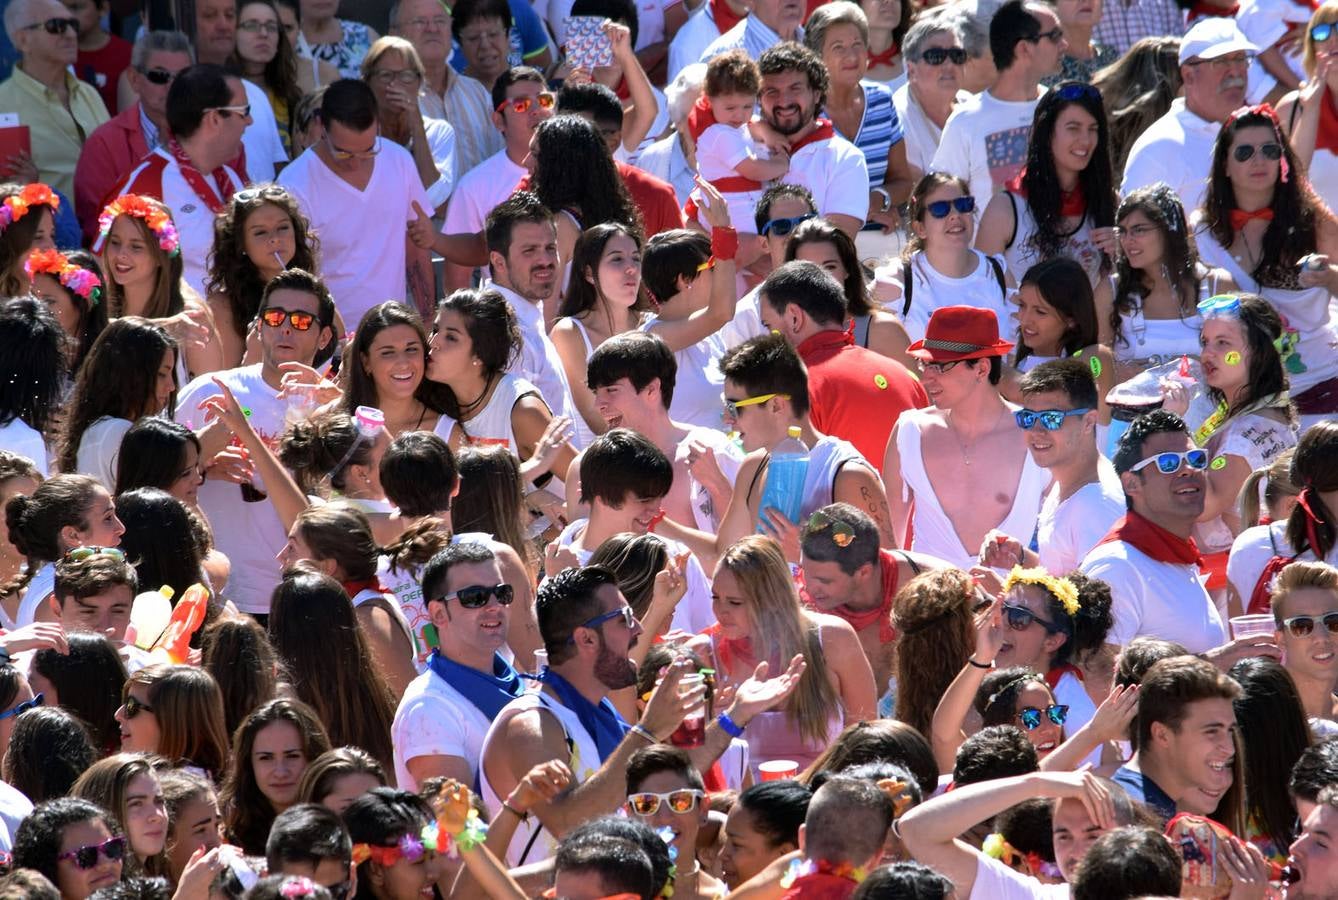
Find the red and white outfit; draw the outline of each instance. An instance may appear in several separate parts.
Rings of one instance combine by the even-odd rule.
[[[696,143],[697,164],[699,176],[713,185],[726,201],[731,223],[740,231],[751,231],[747,224],[754,222],[754,212],[763,192],[763,184],[739,174],[736,167],[743,162],[767,154],[751,137],[746,123],[736,127],[717,122],[712,114],[708,99],[703,94],[696,103],[688,121],[689,130]],[[710,224],[702,221],[703,227],[710,233]]]
[[[819,215],[826,217],[835,214],[849,215],[861,222],[867,221],[869,186],[868,170],[864,155],[854,144],[837,134],[830,121],[820,118],[814,131],[792,145],[789,171],[779,181],[783,183],[803,186],[811,192]]]

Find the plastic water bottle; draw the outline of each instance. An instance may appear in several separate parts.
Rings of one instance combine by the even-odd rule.
[[[798,523],[804,495],[804,489],[809,461],[809,450],[800,438],[801,432],[800,426],[790,426],[787,437],[772,451],[767,470],[765,486],[759,510],[758,533],[769,533],[761,526],[766,520],[766,510],[774,509],[786,516],[791,522]]]

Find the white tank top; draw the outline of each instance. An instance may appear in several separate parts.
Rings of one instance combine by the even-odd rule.
[[[533,395],[542,399],[538,390],[531,382],[514,374],[506,373],[501,376],[487,404],[477,415],[461,424],[468,444],[501,445],[517,456],[519,449],[512,425],[512,410],[521,398],[527,395]]]
[[[804,498],[801,508],[801,521],[806,521],[810,515],[818,509],[835,502],[834,493],[835,480],[846,465],[855,464],[873,468],[851,443],[827,434],[810,449],[810,457],[804,485]]]
[[[967,305],[994,311],[998,318],[1000,335],[1016,332],[1015,315],[1016,307],[1008,291],[1001,287],[993,267],[982,252],[971,249],[976,258],[975,270],[961,278],[944,275],[934,268],[921,250],[913,254],[909,265],[914,284],[911,295],[911,308],[903,314],[906,278],[905,265],[899,258],[893,260],[875,275],[876,280],[900,286],[902,297],[883,303],[883,308],[900,318],[912,341],[922,340],[931,314],[937,308],[948,305]]]
[[[1004,254],[1009,270],[1019,282],[1029,268],[1047,259],[1035,245],[1036,223],[1026,199],[1005,191],[1011,199],[1016,216],[1016,226],[1013,239]],[[1077,228],[1063,243],[1059,253],[1081,263],[1094,287],[1100,277],[1101,253],[1092,238],[1092,223],[1089,216],[1085,216]]]

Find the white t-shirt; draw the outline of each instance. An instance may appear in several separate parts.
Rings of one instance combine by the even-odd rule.
[[[481,711],[447,682],[428,669],[409,683],[395,713],[391,730],[395,775],[399,790],[416,792],[419,786],[408,770],[407,762],[413,758],[439,755],[459,757],[468,761],[473,775],[477,778],[484,740],[491,723]]]
[[[571,416],[573,407],[565,371],[556,349],[544,327],[543,312],[538,303],[529,301],[507,288],[486,279],[482,286],[496,290],[507,300],[516,317],[522,339],[521,352],[515,356],[507,372],[520,376],[535,386],[554,416],[564,415]]]
[[[721,36],[721,32],[714,19],[710,3],[703,3],[678,30],[669,45],[667,78],[671,83],[685,67],[698,62],[709,45],[716,39]]]
[[[900,318],[912,341],[923,340],[929,319],[938,307],[952,305],[965,305],[993,311],[999,324],[999,335],[1015,334],[1017,306],[1010,291],[1000,284],[1000,279],[988,257],[980,251],[971,249],[976,258],[976,265],[973,271],[961,278],[944,275],[936,269],[921,250],[911,255],[910,266],[911,276],[914,280],[910,309],[906,311],[906,264],[898,256],[875,272],[875,284],[884,283],[897,286],[901,295],[883,303],[883,308]],[[1004,260],[996,258],[1002,272],[1008,271]]]
[[[446,202],[450,196],[456,182],[457,174],[456,135],[453,127],[446,120],[424,116],[424,123],[426,136],[438,174],[438,180],[425,190],[434,208]],[[431,208],[425,208],[431,214]]]
[[[1165,182],[1179,195],[1187,216],[1201,205],[1210,173],[1213,150],[1220,124],[1205,120],[1188,110],[1184,98],[1176,98],[1167,113],[1150,125],[1135,141],[1129,153],[1120,192],[1123,197],[1140,188],[1148,187],[1158,182]]]
[[[213,528],[216,547],[232,562],[231,574],[225,594],[243,613],[268,614],[272,590],[280,583],[281,567],[275,557],[287,541],[287,533],[272,503],[267,500],[253,503],[243,501],[240,486],[231,482],[209,479],[199,487],[198,502]],[[207,374],[192,381],[180,392],[176,414],[177,421],[194,431],[205,424],[199,405],[206,398],[218,395],[219,391],[212,379],[216,378],[228,386],[242,406],[251,410],[250,423],[262,440],[275,450],[285,429],[287,402],[277,398],[277,391],[263,380],[261,363],[250,366]],[[263,491],[263,479],[256,475],[257,486]]]
[[[908,84],[904,83],[893,91],[893,104],[903,132],[905,150],[908,164],[922,172],[931,171],[933,158],[938,148],[943,130],[931,120],[911,92]],[[958,91],[956,103],[960,104],[970,99],[971,95],[965,91]]]
[[[987,90],[958,105],[946,122],[930,167],[932,171],[951,173],[967,180],[979,214],[995,193],[1020,172],[1026,160],[1034,112],[1038,101],[1002,101]]]
[[[736,305],[734,317],[717,334],[721,339],[726,349],[730,349],[754,337],[765,335],[768,330],[763,326],[760,314],[760,283],[743,295]]]
[[[1286,537],[1287,521],[1283,520],[1245,529],[1233,542],[1228,560],[1227,573],[1228,580],[1236,590],[1244,607],[1248,606],[1255,587],[1270,559],[1275,556],[1312,562],[1316,559],[1313,551],[1307,550],[1298,555]],[[1325,561],[1331,565],[1338,564],[1338,544],[1330,552]]]
[[[33,462],[41,474],[45,477],[49,474],[49,462],[48,453],[42,434],[20,419],[16,417],[7,424],[0,425],[0,448],[27,458]]]
[[[273,181],[279,166],[289,159],[283,143],[272,107],[265,90],[247,79],[240,79],[246,91],[252,122],[243,132],[242,141],[245,151],[245,164],[249,184]]]
[[[54,591],[54,564],[49,562],[40,568],[28,584],[21,599],[15,621],[16,627],[22,627],[34,623],[38,609]]]
[[[868,174],[864,154],[852,143],[829,129],[820,128],[815,135],[831,133],[829,137],[806,140],[791,148],[790,170],[778,181],[782,183],[804,186],[811,192],[819,215],[844,214],[864,223],[868,215]],[[751,217],[743,222],[744,230]]]
[[[746,160],[764,155],[750,136],[746,125],[735,127],[716,122],[705,129],[696,142],[698,172],[702,179],[714,184],[724,179],[741,177],[736,167]],[[759,182],[756,188],[748,190],[725,190],[717,185],[727,202],[731,221],[739,231],[753,231],[749,224],[754,222],[754,211],[763,189]]]
[[[115,488],[120,445],[125,433],[134,425],[129,420],[105,416],[96,420],[86,429],[79,442],[76,459],[76,472],[97,478],[109,492],[114,492]]]
[[[1151,636],[1181,643],[1191,653],[1201,653],[1226,643],[1227,634],[1222,615],[1205,590],[1196,566],[1155,561],[1127,543],[1116,541],[1098,545],[1084,558],[1081,569],[1085,575],[1105,581],[1112,591],[1114,623],[1107,637],[1107,643],[1123,646],[1139,636]]]
[[[19,825],[33,810],[33,804],[27,797],[15,788],[4,782],[0,782],[0,850],[7,853],[13,850],[13,837]]]
[[[1053,885],[1043,884],[1035,879],[1017,872],[999,861],[977,853],[978,864],[973,888],[967,900],[1068,900],[1071,892],[1068,884]]]
[[[483,232],[488,213],[511,195],[524,177],[528,174],[525,168],[512,162],[504,150],[485,160],[472,170],[462,176],[448,204],[442,234],[474,234]]]
[[[1065,500],[1060,501],[1058,485],[1052,485],[1045,493],[1037,526],[1037,543],[1041,566],[1058,576],[1077,569],[1087,555],[1126,511],[1125,496],[1119,478],[1110,462],[1103,457],[1099,462],[1098,481],[1084,485]]]
[[[354,327],[369,308],[387,300],[406,300],[406,223],[416,216],[412,204],[417,201],[426,211],[433,205],[424,189],[410,153],[392,142],[380,139],[372,175],[365,189],[359,191],[330,169],[312,148],[285,167],[278,180],[294,194],[321,241],[322,276],[349,328]]]
[[[1297,431],[1293,425],[1258,413],[1248,413],[1230,418],[1205,446],[1213,460],[1219,457],[1236,457],[1242,459],[1252,471],[1269,466],[1282,453],[1296,445]],[[1221,516],[1210,521],[1198,523],[1194,536],[1202,553],[1218,552],[1230,549],[1236,537]]]

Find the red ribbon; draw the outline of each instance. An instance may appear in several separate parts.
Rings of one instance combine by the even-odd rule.
[[[1085,215],[1087,207],[1083,186],[1080,181],[1072,191],[1067,192],[1061,191],[1061,198],[1060,215],[1064,217],[1081,217]],[[1025,165],[1017,176],[1005,183],[1006,190],[1020,197],[1027,198],[1027,192],[1023,184],[1026,171]]]
[[[1310,502],[1312,495],[1312,490],[1308,487],[1301,490],[1297,498],[1297,504],[1303,511],[1306,517],[1306,535],[1311,550],[1318,558],[1319,552],[1319,542],[1316,527],[1321,520],[1312,509]]]
[[[1240,231],[1248,221],[1254,220],[1273,221],[1274,213],[1271,208],[1266,207],[1252,211],[1246,211],[1238,209],[1232,209],[1230,213],[1230,223],[1233,231]]]
[[[1234,4],[1229,7],[1223,7],[1201,0],[1197,0],[1190,8],[1187,17],[1189,21],[1202,17],[1235,17],[1239,8],[1239,4]]]
[[[218,192],[211,189],[203,174],[191,161],[176,139],[172,137],[167,144],[167,148],[179,166],[183,178],[202,202],[215,214],[221,213],[232,195],[234,185],[223,166],[219,166],[211,174]]]
[[[369,579],[345,581],[341,583],[350,600],[351,600],[364,590],[373,590],[380,594],[390,593],[380,582],[376,575]]]
[[[900,53],[899,46],[894,40],[887,49],[878,53],[871,51],[868,52],[868,68],[872,69],[880,65],[893,65]]]
[[[1133,511],[1128,511],[1099,543],[1102,544],[1119,541],[1129,544],[1154,560],[1160,562],[1186,565],[1199,563],[1200,555],[1193,538],[1182,538]]]

